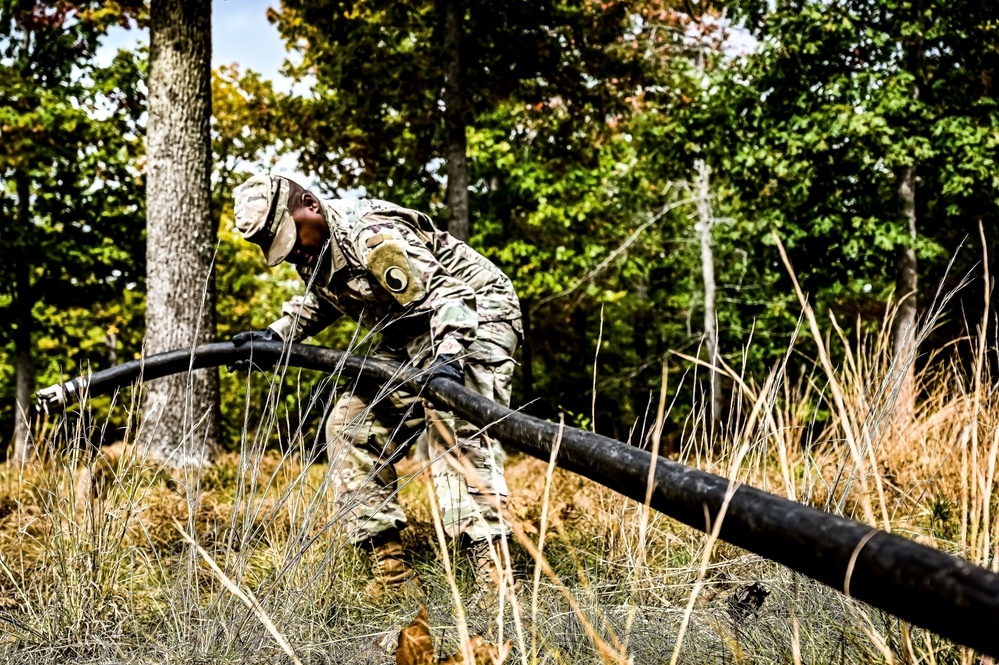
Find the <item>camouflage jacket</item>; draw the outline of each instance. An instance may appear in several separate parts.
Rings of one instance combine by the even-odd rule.
[[[307,285],[306,293],[283,304],[283,317],[269,326],[285,339],[296,341],[318,333],[341,316],[349,317],[382,336],[383,343],[391,350],[406,351],[414,360],[432,350],[434,355],[463,353],[475,338],[478,323],[505,321],[521,334],[520,305],[510,279],[491,262],[464,243],[437,229],[427,215],[376,199],[338,199],[321,202],[331,231],[330,245],[315,266],[298,266],[298,272]],[[429,334],[430,348],[411,349],[413,341],[426,339]]]

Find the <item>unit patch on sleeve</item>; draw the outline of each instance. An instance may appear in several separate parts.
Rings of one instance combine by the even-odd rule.
[[[395,239],[390,239],[382,242],[373,248],[367,255],[367,268],[376,279],[401,305],[405,306],[421,299],[427,294],[422,280],[412,264],[406,252],[404,243]]]

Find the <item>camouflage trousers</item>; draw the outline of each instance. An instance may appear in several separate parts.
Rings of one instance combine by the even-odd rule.
[[[365,398],[351,390],[339,397],[326,422],[326,438],[331,469],[335,476],[337,506],[351,540],[358,544],[385,530],[405,527],[407,519],[397,499],[398,477],[394,464],[404,457],[413,443],[422,436],[427,438],[433,480],[442,515],[444,529],[452,538],[463,534],[473,542],[505,534],[500,509],[508,493],[504,477],[502,448],[475,426],[447,411],[435,410],[413,394],[400,390],[378,398]],[[514,366],[513,353],[517,344],[516,332],[508,323],[480,323],[476,339],[464,361],[465,387],[508,407]],[[402,354],[379,353],[377,357],[394,360],[406,360]],[[429,335],[424,342],[429,348]]]

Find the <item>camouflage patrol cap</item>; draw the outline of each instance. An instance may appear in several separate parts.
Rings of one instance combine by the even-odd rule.
[[[260,246],[270,267],[280,264],[291,252],[297,241],[297,227],[288,208],[288,202],[290,186],[287,179],[262,173],[251,177],[234,189],[234,198],[235,226],[243,238]]]

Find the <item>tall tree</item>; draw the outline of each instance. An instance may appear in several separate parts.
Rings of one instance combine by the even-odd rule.
[[[443,26],[443,52],[445,123],[446,145],[448,230],[451,235],[466,242],[469,238],[468,180],[467,147],[467,119],[462,62],[462,45],[464,33],[464,3],[460,0],[440,0]]]
[[[654,375],[662,349],[660,326],[676,319],[646,296],[659,279],[652,276],[673,220],[662,212],[672,195],[646,179],[646,173],[638,167],[628,125],[619,122],[623,103],[608,122],[584,122],[585,113],[560,99],[547,104],[529,105],[512,102],[479,119],[469,141],[473,179],[490,184],[472,193],[476,230],[472,240],[514,280],[528,321],[523,364],[531,363],[530,375],[540,400],[530,408],[543,412],[566,412],[580,424],[587,424],[593,407],[593,360],[596,356],[603,306],[604,342],[600,347],[596,410],[600,430],[627,439],[636,420],[644,420],[649,407],[649,393],[630,390],[633,382],[643,385],[648,367]],[[643,440],[641,423],[632,440]]]
[[[898,310],[894,323],[893,338],[896,370],[901,373],[895,411],[896,423],[901,430],[911,423],[915,409],[914,358],[917,348],[918,260],[915,247],[919,233],[916,198],[918,165],[913,154],[897,168],[899,208],[908,242],[903,242],[897,249],[895,294],[899,301]],[[922,2],[918,0],[898,9],[904,14],[909,14],[902,30],[903,48],[900,67],[910,75],[911,103],[918,104],[923,80],[923,50],[925,25]]]
[[[697,229],[699,237],[700,253],[704,292],[704,343],[709,365],[709,431],[712,436],[719,433],[724,405],[721,382],[721,370],[719,360],[719,339],[717,323],[715,266],[713,240],[714,215],[712,209],[710,191],[710,168],[704,159],[700,159],[695,162],[696,174],[694,184],[697,203]]]
[[[36,296],[31,283],[31,267],[29,258],[16,255],[14,259],[13,281],[14,291],[11,307],[12,313],[16,389],[15,396],[15,421],[12,463],[18,466],[23,465],[30,455],[29,445],[31,401],[33,382],[32,349],[32,310]],[[31,189],[28,173],[23,169],[18,169],[14,176],[17,201],[16,225],[21,230],[29,230],[31,220],[30,201]]]
[[[699,4],[700,16],[679,12],[666,3],[652,1],[639,5],[642,11],[636,20],[635,45],[644,55],[646,89],[635,97],[627,131],[637,145],[638,166],[658,187],[680,180],[690,200],[678,211],[695,219],[692,232],[688,221],[674,227],[677,237],[665,239],[666,256],[651,261],[656,278],[648,295],[657,312],[671,312],[671,317],[687,319],[686,330],[661,320],[658,329],[669,349],[701,349],[708,362],[705,388],[696,387],[705,409],[708,431],[719,432],[727,403],[719,367],[725,346],[744,352],[746,332],[739,320],[753,321],[755,312],[738,312],[740,272],[745,267],[740,235],[744,232],[729,218],[736,200],[726,182],[725,173],[734,141],[732,102],[739,99],[728,90],[740,84],[730,75],[738,59],[727,54],[731,32],[723,16],[708,3]],[[691,324],[697,314],[701,314],[702,327]]]
[[[615,151],[628,152],[623,128],[611,129],[606,120],[622,116],[637,87],[640,54],[625,43],[632,26],[628,3],[500,0],[339,1],[287,0],[273,16],[290,47],[301,51],[300,74],[315,76],[314,97],[298,107],[302,167],[331,189],[363,189],[366,193],[428,210],[456,227],[450,191],[444,192],[444,164],[449,186],[457,183],[450,166],[467,154],[470,241],[514,277],[525,308],[531,308],[593,267],[642,223],[625,184],[632,175],[615,173]],[[592,374],[578,359],[594,356],[585,331],[579,328],[611,293],[593,299],[590,282],[533,317],[523,347],[524,360],[540,368],[568,356],[574,372],[556,377],[525,370],[525,388],[538,376],[548,405],[588,414],[592,400],[580,387],[591,385]],[[621,409],[605,422],[622,423]],[[629,402],[627,386],[615,385]],[[613,260],[609,274],[617,276],[619,267]],[[623,396],[606,394],[607,403]]]
[[[150,5],[150,45],[147,147],[147,295],[145,353],[151,354],[211,341],[215,334],[215,290],[213,268],[216,230],[211,211],[211,124],[211,3],[179,0],[158,0]],[[217,448],[218,373],[213,368],[153,381],[147,387],[144,408],[143,444],[151,457],[174,466],[201,465]]]
[[[900,304],[894,331],[895,355],[902,367],[913,362],[919,282],[935,281],[962,237],[975,234],[977,219],[986,218],[994,234],[999,186],[995,177],[999,115],[993,83],[999,61],[999,35],[995,29],[996,11],[989,3],[928,0],[850,0],[766,3],[753,1],[736,5],[746,9],[760,46],[740,75],[745,83],[740,143],[730,155],[731,175],[742,193],[749,212],[783,234],[806,287],[821,304],[856,311],[884,302],[891,290]],[[909,371],[899,380],[899,414],[905,422],[915,396]],[[831,259],[814,266],[816,251]],[[960,257],[959,265],[971,266],[976,257]]]
[[[628,10],[622,3],[577,3],[560,0],[526,3],[516,0],[420,0],[406,4],[391,0],[318,2],[314,0],[287,0],[271,15],[290,46],[303,54],[298,74],[315,76],[315,99],[301,105],[302,164],[329,187],[346,189],[364,187],[367,193],[438,212],[451,200],[449,215],[460,228],[463,186],[463,147],[478,118],[513,98],[536,105],[558,96],[572,101],[606,99],[605,82],[616,75],[623,83],[629,73],[607,49],[628,30]],[[447,165],[448,197],[441,196],[441,165]]]
[[[65,308],[102,304],[135,281],[135,254],[142,236],[133,219],[142,212],[138,199],[139,180],[131,166],[139,149],[138,124],[143,105],[139,84],[142,61],[119,56],[108,68],[98,68],[93,55],[108,25],[126,21],[139,10],[138,3],[68,2],[32,2],[4,0],[0,5],[0,175],[6,184],[0,191],[0,210],[7,221],[0,230],[5,258],[0,268],[0,338],[11,341],[15,377],[14,446],[12,461],[20,464],[30,456],[28,419],[37,363],[35,338],[54,332],[42,309],[46,307]],[[56,333],[61,337],[70,336],[63,328]]]

